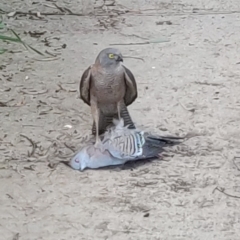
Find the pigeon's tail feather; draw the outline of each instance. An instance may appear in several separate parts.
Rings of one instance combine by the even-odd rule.
[[[163,143],[168,144],[176,144],[180,142],[184,139],[184,137],[170,136],[159,136],[149,135],[146,137],[150,140]]]
[[[163,151],[163,147],[172,146],[178,144],[182,142],[183,138],[179,137],[170,136],[168,137],[160,136],[156,136],[150,135],[152,136],[145,136],[145,141],[146,141],[143,147],[143,153],[140,159],[148,159],[158,157],[161,152]]]
[[[124,104],[121,109],[121,116],[124,120],[124,126],[128,126],[129,129],[134,129],[136,128],[133,122],[126,106]]]

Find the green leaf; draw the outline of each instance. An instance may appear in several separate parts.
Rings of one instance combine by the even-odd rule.
[[[21,42],[21,40],[19,41],[19,39],[17,38],[10,37],[2,35],[0,35],[0,40],[11,41],[12,42]]]
[[[0,29],[4,29],[5,27],[4,23],[2,22],[0,22]]]
[[[4,25],[2,18],[3,20],[2,15],[0,15],[0,29],[4,29],[5,27],[5,23]]]
[[[18,34],[13,30],[11,28],[10,30],[19,40],[24,46],[26,49],[29,48],[31,49],[40,55],[44,55],[44,54],[32,47],[26,43],[22,41]]]
[[[19,41],[20,42],[22,42],[21,38],[19,36],[14,30],[10,29],[10,30],[16,37]]]
[[[22,43],[25,48],[28,49],[27,44],[23,42],[19,36],[14,30],[10,29],[10,30],[16,37],[19,41],[21,43]]]
[[[10,29],[10,30],[12,33],[16,38],[10,37],[4,35],[0,35],[0,40],[7,41],[15,42],[23,44],[23,46],[27,49],[31,48],[29,49],[31,49],[38,54],[43,56],[44,54],[36,49],[32,47],[23,41],[22,40],[19,36],[14,30]],[[2,51],[0,48],[0,54],[4,53],[7,50],[2,49]],[[0,23],[1,25],[1,21]]]
[[[8,50],[6,49],[0,49],[0,54],[2,54],[6,52]]]

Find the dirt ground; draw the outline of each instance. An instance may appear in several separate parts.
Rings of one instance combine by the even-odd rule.
[[[19,33],[22,39],[37,49],[45,53],[43,57],[16,44],[3,45],[11,51],[0,56],[0,192],[0,240],[68,240],[73,239],[90,240],[94,239],[129,240],[187,240],[197,239],[240,240],[240,163],[238,147],[240,142],[240,83],[240,58],[239,54],[240,42],[240,0],[182,0],[162,1],[118,0],[115,5],[108,1],[73,1],[69,0],[13,1],[3,0],[0,4],[0,9],[8,12],[19,11],[27,13],[28,11],[44,13],[50,12],[67,13],[66,15],[44,15],[40,18],[26,14],[19,14],[9,19],[3,14],[6,25]],[[170,149],[163,161],[156,160],[126,169],[114,168],[99,170],[74,171],[62,164],[58,165],[51,164],[63,160],[67,160],[91,135],[92,122],[90,108],[79,99],[78,86],[82,72],[93,63],[98,52],[112,44],[128,44],[113,46],[120,49],[123,54],[137,58],[125,58],[124,63],[134,73],[138,85],[139,97],[129,108],[130,113],[137,125],[158,133],[184,134],[194,132],[200,135],[187,141],[182,145]],[[68,9],[75,13],[83,13],[87,16],[69,15]],[[146,43],[150,44],[134,45],[130,43]],[[31,139],[36,148],[33,153]],[[90,11],[95,15],[87,15]]]

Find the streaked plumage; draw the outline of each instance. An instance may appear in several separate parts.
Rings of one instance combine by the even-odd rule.
[[[98,135],[104,133],[106,129],[112,122],[113,118],[124,118],[124,126],[129,125],[130,130],[136,128],[128,112],[127,107],[129,105],[137,98],[137,87],[135,79],[131,71],[122,64],[122,54],[117,49],[111,48],[106,48],[99,53],[94,64],[84,71],[80,84],[80,96],[83,101],[91,107],[94,124],[93,122],[92,132],[96,137],[96,142],[99,140]]]
[[[86,168],[97,168],[109,166],[114,165],[119,165],[123,164],[128,161],[133,161],[137,160],[153,158],[158,156],[164,146],[176,143],[179,143],[182,138],[174,137],[170,137],[152,136],[136,129],[129,129],[123,126],[123,120],[115,121],[113,127],[107,130],[102,136],[102,143],[101,147],[96,147],[91,143],[81,149],[71,160],[69,164],[73,169],[82,170]]]

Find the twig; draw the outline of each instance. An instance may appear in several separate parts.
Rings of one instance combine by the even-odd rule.
[[[70,14],[73,14],[73,12],[69,9],[65,7],[62,8]]]
[[[50,8],[56,9],[57,7],[47,4],[44,4],[42,5]]]
[[[29,92],[22,90],[19,91],[19,92],[30,95],[38,95],[43,94],[48,92],[47,88],[46,90],[41,91],[37,92]]]
[[[137,57],[127,56],[123,56],[123,58],[129,58],[138,59],[144,62],[145,62],[143,58]]]
[[[34,166],[35,165],[31,165],[28,167],[24,167],[25,170],[28,170],[35,171]]]
[[[196,81],[193,83],[197,84],[202,85],[217,86],[221,86],[223,85],[218,83],[214,83],[200,82]]]
[[[45,127],[43,125],[39,125],[27,124],[22,124],[22,127],[42,127],[40,128]]]
[[[110,3],[106,4],[104,0],[104,5],[107,6],[115,6],[116,5],[116,1],[114,0]]]
[[[32,155],[34,154],[37,147],[37,144],[32,140],[28,137],[22,134],[20,134],[20,136],[25,138],[26,139],[31,143],[32,147],[32,151],[29,153],[28,151],[28,157],[34,156]]]
[[[143,45],[150,44],[150,42],[141,42],[139,43],[119,43],[109,44],[113,46],[122,45]]]
[[[19,233],[18,233],[14,234],[14,235],[12,240],[19,240],[19,235],[20,237]]]
[[[133,43],[119,43],[109,44],[114,46],[119,45],[141,45],[152,44],[163,43],[171,41],[168,39],[163,40],[165,39],[161,40],[150,40],[145,42]]]
[[[58,92],[62,90],[63,91],[67,91],[67,90],[63,88],[61,84],[59,84],[61,83],[57,84],[59,88],[60,89],[58,89],[54,92]]]
[[[150,14],[140,13],[145,10],[140,10],[140,12],[139,13],[135,12],[137,16],[180,16],[191,15],[189,16],[196,15],[219,15],[232,14],[236,14],[240,13],[240,11],[228,11],[212,12],[194,12],[162,12],[148,13]],[[129,11],[129,13],[132,13],[134,11]]]
[[[57,168],[57,165],[58,167],[59,163],[53,163],[49,162],[48,167],[51,168],[50,174],[47,176],[50,177]]]
[[[59,87],[60,88],[54,91],[57,92],[63,91],[70,92],[76,92],[78,91],[74,89],[70,89],[68,90],[64,88],[63,88],[61,84],[57,84]]]
[[[57,9],[58,8],[61,12],[66,13],[66,10],[69,14],[73,14],[73,12],[69,9],[65,7],[60,7],[55,3],[53,3],[54,7],[55,5]]]
[[[53,3],[54,6],[62,12],[65,13],[64,9],[61,7],[60,7],[55,3]]]
[[[73,152],[75,153],[75,152],[74,148],[70,146],[65,143],[64,144],[65,146]]]
[[[118,33],[124,36],[129,37],[134,37],[144,40],[146,40],[147,42],[148,38],[139,36],[135,34],[128,34],[122,33],[118,31],[117,33]]]
[[[34,58],[34,60],[39,61],[52,61],[60,59],[60,57],[55,57],[51,58],[39,59]]]
[[[39,115],[43,115],[47,114],[54,109],[52,108],[54,107],[48,106],[51,107],[47,110],[39,112]]]
[[[8,104],[0,101],[0,107],[8,107]]]
[[[53,58],[57,57],[57,55],[52,53],[47,50],[44,52],[46,53],[52,57],[55,57]]]
[[[124,14],[128,13],[143,16],[176,16],[195,15],[216,15],[221,14],[219,15],[230,14],[235,14],[240,13],[240,11],[231,11],[213,12],[180,12],[182,13],[176,12],[172,12],[168,13],[164,12],[159,12],[147,14],[142,13],[140,12],[145,10],[134,11],[130,10],[125,10],[127,11],[118,11],[119,14]],[[47,16],[60,15],[60,16],[64,15],[81,16],[85,17],[86,15],[78,13],[71,12],[69,9],[63,8],[61,8],[69,12],[70,13],[62,12],[49,12],[41,13],[42,16]],[[39,13],[28,12],[16,11],[13,17],[16,15],[28,15],[35,16],[39,17]],[[106,14],[91,14],[89,15],[96,16],[106,16]],[[10,12],[2,11],[4,10],[0,9],[0,13],[7,14],[11,13]]]
[[[186,110],[194,113],[195,111],[195,109],[193,108],[188,108],[184,106],[181,102],[178,103]]]
[[[212,193],[214,193],[216,190],[226,195],[227,196],[234,198],[240,199],[240,196],[237,196],[226,193],[224,188],[222,188],[216,187],[213,191]]]
[[[95,14],[91,13],[87,15],[79,13],[75,13],[70,10],[66,8],[63,8],[69,13],[63,12],[41,12],[43,13],[35,12],[26,12],[18,11],[14,12],[14,13],[13,17],[17,15],[26,15],[35,16],[39,18],[39,17],[43,16],[77,16],[81,17],[92,16],[96,17],[97,16],[109,16],[109,14]],[[128,12],[129,11],[123,12],[119,11],[119,14],[124,14]],[[7,14],[10,12],[4,12]],[[40,13],[40,16],[39,15]]]
[[[84,14],[76,13],[67,13],[63,12],[65,13],[61,12],[62,13],[58,12],[44,12],[40,14],[43,16],[47,16],[62,15],[66,15],[81,16],[85,16]],[[14,16],[17,15],[27,15],[39,17],[39,13],[38,12],[32,13],[34,12],[28,12],[16,11],[14,15]]]
[[[233,163],[239,172],[240,170],[240,169],[237,164],[236,165],[235,159],[240,158],[240,157],[234,157],[233,159]]]
[[[10,194],[6,194],[10,199],[14,199]]]
[[[15,100],[13,99],[11,99],[5,102],[0,101],[0,107],[11,107],[11,106],[7,104],[10,102]]]

